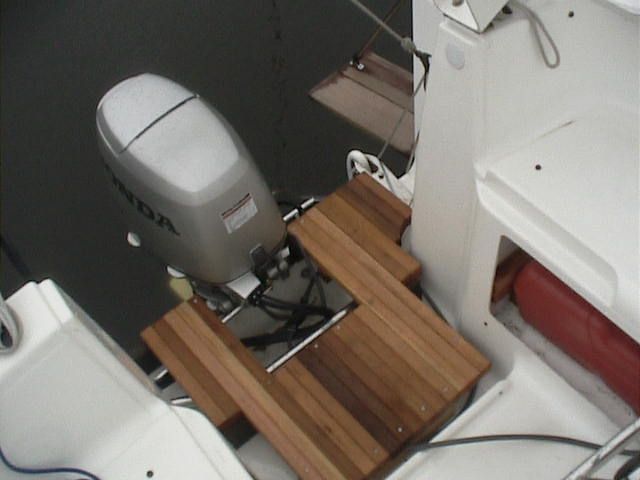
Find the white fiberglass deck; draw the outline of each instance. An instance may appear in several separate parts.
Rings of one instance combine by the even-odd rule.
[[[476,402],[436,438],[440,439],[499,433],[541,433],[565,435],[604,442],[619,428],[606,414],[556,372],[488,311],[497,257],[504,239],[509,238],[589,301],[634,338],[640,340],[638,232],[638,127],[638,39],[640,19],[601,0],[530,0],[524,3],[538,15],[560,51],[561,63],[556,70],[545,66],[531,25],[521,7],[512,4],[513,15],[502,15],[482,34],[476,34],[453,21],[441,18],[436,33],[423,27],[430,24],[427,2],[414,2],[414,40],[433,54],[423,106],[416,105],[416,130],[421,133],[416,153],[416,175],[410,244],[412,254],[423,263],[422,285],[449,320],[492,360],[493,367]],[[510,443],[453,447],[414,456],[391,477],[395,479],[503,478],[561,478],[591,453],[557,445]]]
[[[508,377],[492,386],[473,406],[459,417],[446,429],[433,439],[435,441],[479,435],[521,433],[555,434],[604,443],[619,430],[604,414],[558,378],[549,378],[544,369],[535,369],[533,364],[525,360],[516,364]],[[517,441],[456,446],[432,450],[416,454],[391,476],[389,480],[456,479],[531,480],[562,478],[592,453],[592,451],[561,444],[538,442]],[[603,478],[609,478],[623,460],[621,456],[602,470]]]
[[[68,299],[64,297],[52,281],[46,281],[40,284],[29,283],[7,301],[23,327],[22,341],[14,353],[0,357],[0,444],[8,459],[19,466],[35,468],[71,466],[88,470],[102,479],[192,479],[250,478],[221,435],[200,413],[185,408],[171,407],[152,393],[143,374],[123,352]],[[25,476],[10,472],[0,463],[0,478],[20,480]]]
[[[508,212],[512,225],[527,223],[531,245],[561,267],[557,272],[568,284],[638,341],[640,337],[640,310],[638,288],[640,258],[638,238],[639,228],[639,123],[637,113],[617,108],[595,110],[576,118],[570,118],[562,125],[494,164],[487,173],[486,184],[516,211]]]

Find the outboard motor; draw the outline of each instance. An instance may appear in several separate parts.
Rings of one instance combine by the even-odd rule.
[[[230,283],[252,273],[258,276],[284,263],[276,257],[284,242],[286,231],[277,205],[244,144],[231,126],[220,113],[194,93],[170,80],[151,74],[143,74],[122,81],[105,94],[97,107],[97,125],[98,139],[109,183],[122,212],[129,233],[128,240],[134,246],[144,246],[163,260],[173,275],[187,275],[196,290],[218,306],[222,304],[217,293]]]

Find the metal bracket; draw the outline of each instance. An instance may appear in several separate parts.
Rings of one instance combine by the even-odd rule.
[[[504,6],[508,3],[508,0],[435,0],[436,6],[441,10],[444,15],[481,34],[499,13]]]

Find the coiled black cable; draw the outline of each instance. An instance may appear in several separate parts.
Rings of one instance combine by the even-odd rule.
[[[310,304],[290,302],[275,298],[265,295],[263,295],[255,299],[256,304],[261,304],[267,307],[271,307],[277,309],[295,311],[301,311],[310,315],[313,314],[330,317],[334,315],[335,312],[326,307]]]

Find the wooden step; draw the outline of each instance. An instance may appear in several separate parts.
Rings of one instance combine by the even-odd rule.
[[[403,448],[437,429],[451,414],[456,401],[465,390],[456,386],[456,380],[434,369],[421,349],[416,349],[395,332],[395,327],[366,306],[359,306],[338,324],[300,352],[272,375],[268,374],[253,356],[200,300],[181,304],[160,321],[166,334],[189,347],[190,354],[203,375],[200,379],[212,395],[219,394],[220,387],[232,398],[247,418],[272,444],[302,478],[365,478],[385,470]],[[199,407],[206,412],[206,404],[194,397]]]
[[[332,197],[339,197],[384,234],[399,245],[403,233],[411,221],[411,209],[403,202],[368,175],[363,174],[357,176],[351,181],[337,189],[334,195],[327,196],[326,200],[331,201]],[[320,208],[329,215],[329,207],[323,208],[323,204],[328,202],[322,202]],[[337,215],[333,220],[337,223],[341,222]]]
[[[314,260],[326,271],[331,272],[332,278],[340,284],[360,305],[365,305],[395,328],[409,343],[421,350],[425,349],[436,354],[431,360],[450,373],[459,388],[466,389],[477,373],[482,372],[489,366],[487,359],[450,327],[429,307],[425,304],[366,252],[359,248],[357,244],[318,209],[311,209],[302,217],[289,225],[288,229],[301,243]]]
[[[202,361],[180,337],[176,336],[168,324],[168,319],[177,312],[172,310],[160,320],[143,330],[141,335],[143,340],[210,421],[222,430],[226,430],[244,417],[237,405],[209,372],[206,365]],[[188,302],[194,304],[201,300],[194,297]],[[210,322],[217,321],[217,316],[206,320]],[[210,315],[216,315],[212,311]]]
[[[359,305],[347,316],[294,356],[272,374],[267,373],[250,352],[201,300],[195,299],[176,308],[146,330],[142,336],[207,416],[218,424],[220,415],[237,415],[240,411],[269,441],[301,478],[368,478],[387,470],[405,447],[437,429],[454,413],[457,403],[489,367],[487,359],[441,319],[404,285],[419,277],[419,266],[395,242],[410,219],[401,205],[385,200],[386,190],[359,176],[288,226],[289,233],[296,237],[319,266],[346,289]],[[368,201],[356,202],[344,192],[355,192]]]
[[[383,141],[388,138],[403,113],[403,109],[407,110],[397,131],[390,143],[395,148],[408,156],[411,151],[414,139],[413,100],[412,95],[413,85],[411,73],[371,52],[367,52],[360,61],[364,68],[360,70],[348,64],[311,89],[309,96],[351,123]]]

